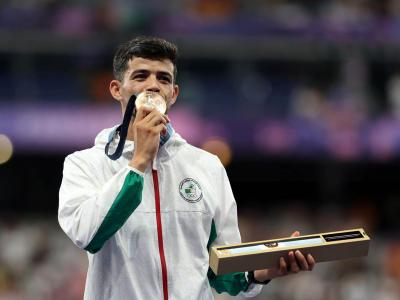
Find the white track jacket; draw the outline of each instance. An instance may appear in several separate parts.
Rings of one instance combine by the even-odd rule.
[[[232,295],[256,296],[261,290],[262,286],[257,284],[249,284],[245,273],[235,273],[216,277],[209,267],[209,247],[213,244],[240,243],[240,234],[238,229],[236,205],[225,170],[217,157],[190,145],[175,132],[159,150],[154,164],[143,173],[128,166],[129,162],[133,156],[134,145],[131,141],[126,142],[123,154],[118,160],[112,161],[104,153],[104,148],[112,129],[105,129],[97,136],[94,147],[71,154],[65,159],[62,184],[60,189],[58,219],[63,230],[78,247],[87,251],[89,263],[84,300],[151,300],[155,299],[186,300],[206,300],[213,299],[211,287],[215,288],[219,293],[226,292]]]

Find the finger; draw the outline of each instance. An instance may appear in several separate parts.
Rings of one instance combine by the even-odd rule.
[[[158,119],[162,120],[161,122],[165,124],[169,122],[169,120],[167,116],[163,114],[161,114],[158,110],[154,109],[151,110],[151,111],[144,119],[145,122],[154,124],[154,119]]]
[[[294,273],[298,273],[300,270],[300,269],[298,265],[293,251],[290,251],[288,255],[290,268],[290,271]]]
[[[164,124],[161,124],[157,125],[155,128],[154,126],[154,130],[157,134],[161,134],[162,132],[167,130],[166,126]]]
[[[292,237],[296,237],[300,236],[300,232],[298,231],[294,231],[291,236]]]
[[[296,259],[298,264],[303,271],[309,270],[309,266],[307,261],[303,254],[298,250],[296,250],[295,253]]]
[[[161,114],[156,110],[152,110],[145,118],[141,120],[142,124],[144,124],[151,127],[156,126],[162,123],[165,124],[167,123],[167,119]]]
[[[156,126],[160,124],[166,124],[168,123],[166,119],[160,114],[154,114],[146,121],[149,126]]]
[[[315,265],[315,260],[311,254],[308,254],[307,257],[307,261],[309,265],[309,269],[310,271],[313,270],[313,269]]]
[[[136,108],[136,113],[135,122],[140,121],[144,119],[146,117],[154,110],[156,109],[147,107],[144,106],[139,107],[141,108]]]
[[[284,258],[282,257],[280,257],[279,264],[279,273],[282,275],[286,275],[288,272],[287,266],[288,266]]]

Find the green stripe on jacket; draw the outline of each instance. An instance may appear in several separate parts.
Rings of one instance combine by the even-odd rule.
[[[245,291],[248,289],[249,285],[244,272],[238,272],[221,275],[216,276],[210,267],[207,274],[210,285],[212,287],[219,293],[227,292],[229,295],[234,296],[238,295],[241,291]],[[209,252],[212,243],[216,240],[217,236],[217,232],[214,220],[212,220],[212,223],[209,240],[207,244],[207,248]]]
[[[93,254],[99,251],[107,240],[122,227],[125,222],[141,202],[143,186],[143,177],[131,170],[127,175],[121,189],[108,212],[94,237],[84,250],[86,250]]]

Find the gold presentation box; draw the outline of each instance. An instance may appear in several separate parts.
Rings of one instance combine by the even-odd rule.
[[[314,258],[316,262],[322,262],[352,258],[364,256],[368,254],[370,239],[362,228],[348,230],[324,233],[262,241],[221,246],[215,246],[210,249],[210,267],[216,275],[224,274],[234,272],[241,272],[276,267],[278,264],[280,257],[287,257],[289,251],[300,250],[304,255],[311,254]]]

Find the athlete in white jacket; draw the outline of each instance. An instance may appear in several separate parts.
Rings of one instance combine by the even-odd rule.
[[[218,158],[189,144],[174,132],[167,116],[154,109],[141,108],[135,110],[121,158],[110,160],[103,151],[115,128],[104,130],[97,136],[94,147],[71,154],[65,160],[63,178],[60,190],[59,221],[62,228],[77,246],[88,251],[89,265],[85,291],[85,299],[93,300],[148,299],[212,299],[211,286],[219,292],[227,292],[232,295],[242,294],[246,296],[258,295],[262,287],[258,282],[266,282],[273,277],[286,275],[290,264],[290,272],[312,269],[314,262],[311,256],[304,257],[301,253],[290,253],[288,262],[282,258],[277,268],[255,271],[250,278],[244,273],[235,273],[216,277],[209,267],[209,247],[213,244],[240,243],[240,234],[238,229],[236,205],[226,173]],[[175,46],[163,40],[152,38],[139,38],[122,45],[114,58],[114,79],[110,85],[111,95],[121,103],[123,113],[131,95],[146,91],[158,92],[166,101],[168,109],[175,101],[180,89],[175,85],[176,69],[175,63],[176,51]]]

